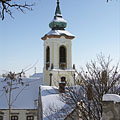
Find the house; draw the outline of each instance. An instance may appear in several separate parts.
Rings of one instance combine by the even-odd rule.
[[[38,120],[72,120],[72,117],[76,118],[76,120],[80,120],[82,119],[78,118],[77,112],[78,113],[75,108],[76,108],[75,104],[70,105],[70,104],[65,103],[62,99],[62,95],[65,94],[60,92],[60,88],[58,89],[57,87],[53,86],[42,86],[42,84],[39,88],[39,92],[38,107]]]
[[[39,85],[43,84],[43,79],[41,74],[41,78],[23,78],[22,81],[25,84],[16,84],[12,91],[11,104],[11,120],[37,120],[37,114],[38,98],[38,91]],[[9,107],[8,103],[9,99],[9,93],[5,91],[8,89],[5,90],[6,83],[3,78],[0,78],[0,120],[8,120],[9,116]]]
[[[35,73],[29,77],[32,78],[37,79],[35,78],[39,79],[43,78],[43,73]]]

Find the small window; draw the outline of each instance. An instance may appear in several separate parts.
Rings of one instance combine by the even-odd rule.
[[[0,116],[0,120],[3,120],[3,116]]]
[[[66,78],[65,77],[61,77],[61,82],[66,82]]]
[[[27,116],[26,120],[34,120],[34,116]]]
[[[66,86],[66,77],[61,77],[61,81],[63,84],[64,82]]]
[[[11,116],[11,120],[18,120],[18,116]]]

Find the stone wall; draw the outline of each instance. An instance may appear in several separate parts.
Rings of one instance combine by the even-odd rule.
[[[120,102],[113,103],[115,102],[113,101],[103,101],[103,107],[102,120],[120,120]]]

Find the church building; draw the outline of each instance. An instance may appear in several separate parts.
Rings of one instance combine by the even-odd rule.
[[[67,31],[65,29],[67,25],[67,21],[63,19],[60,8],[59,4],[59,0],[57,0],[57,5],[54,18],[53,19],[49,24],[49,26],[51,30],[41,38],[44,42],[44,66],[43,70],[44,76],[44,83],[47,85],[54,86],[52,85],[59,86],[57,85],[61,82],[65,82],[66,84],[73,85],[74,83],[75,71],[72,66],[72,39],[73,39],[76,37]]]

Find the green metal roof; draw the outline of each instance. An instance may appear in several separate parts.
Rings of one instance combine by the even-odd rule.
[[[54,18],[50,23],[49,26],[52,30],[64,30],[66,27],[67,26],[67,22],[62,18],[62,16],[59,4],[59,0],[57,0],[57,5]]]

